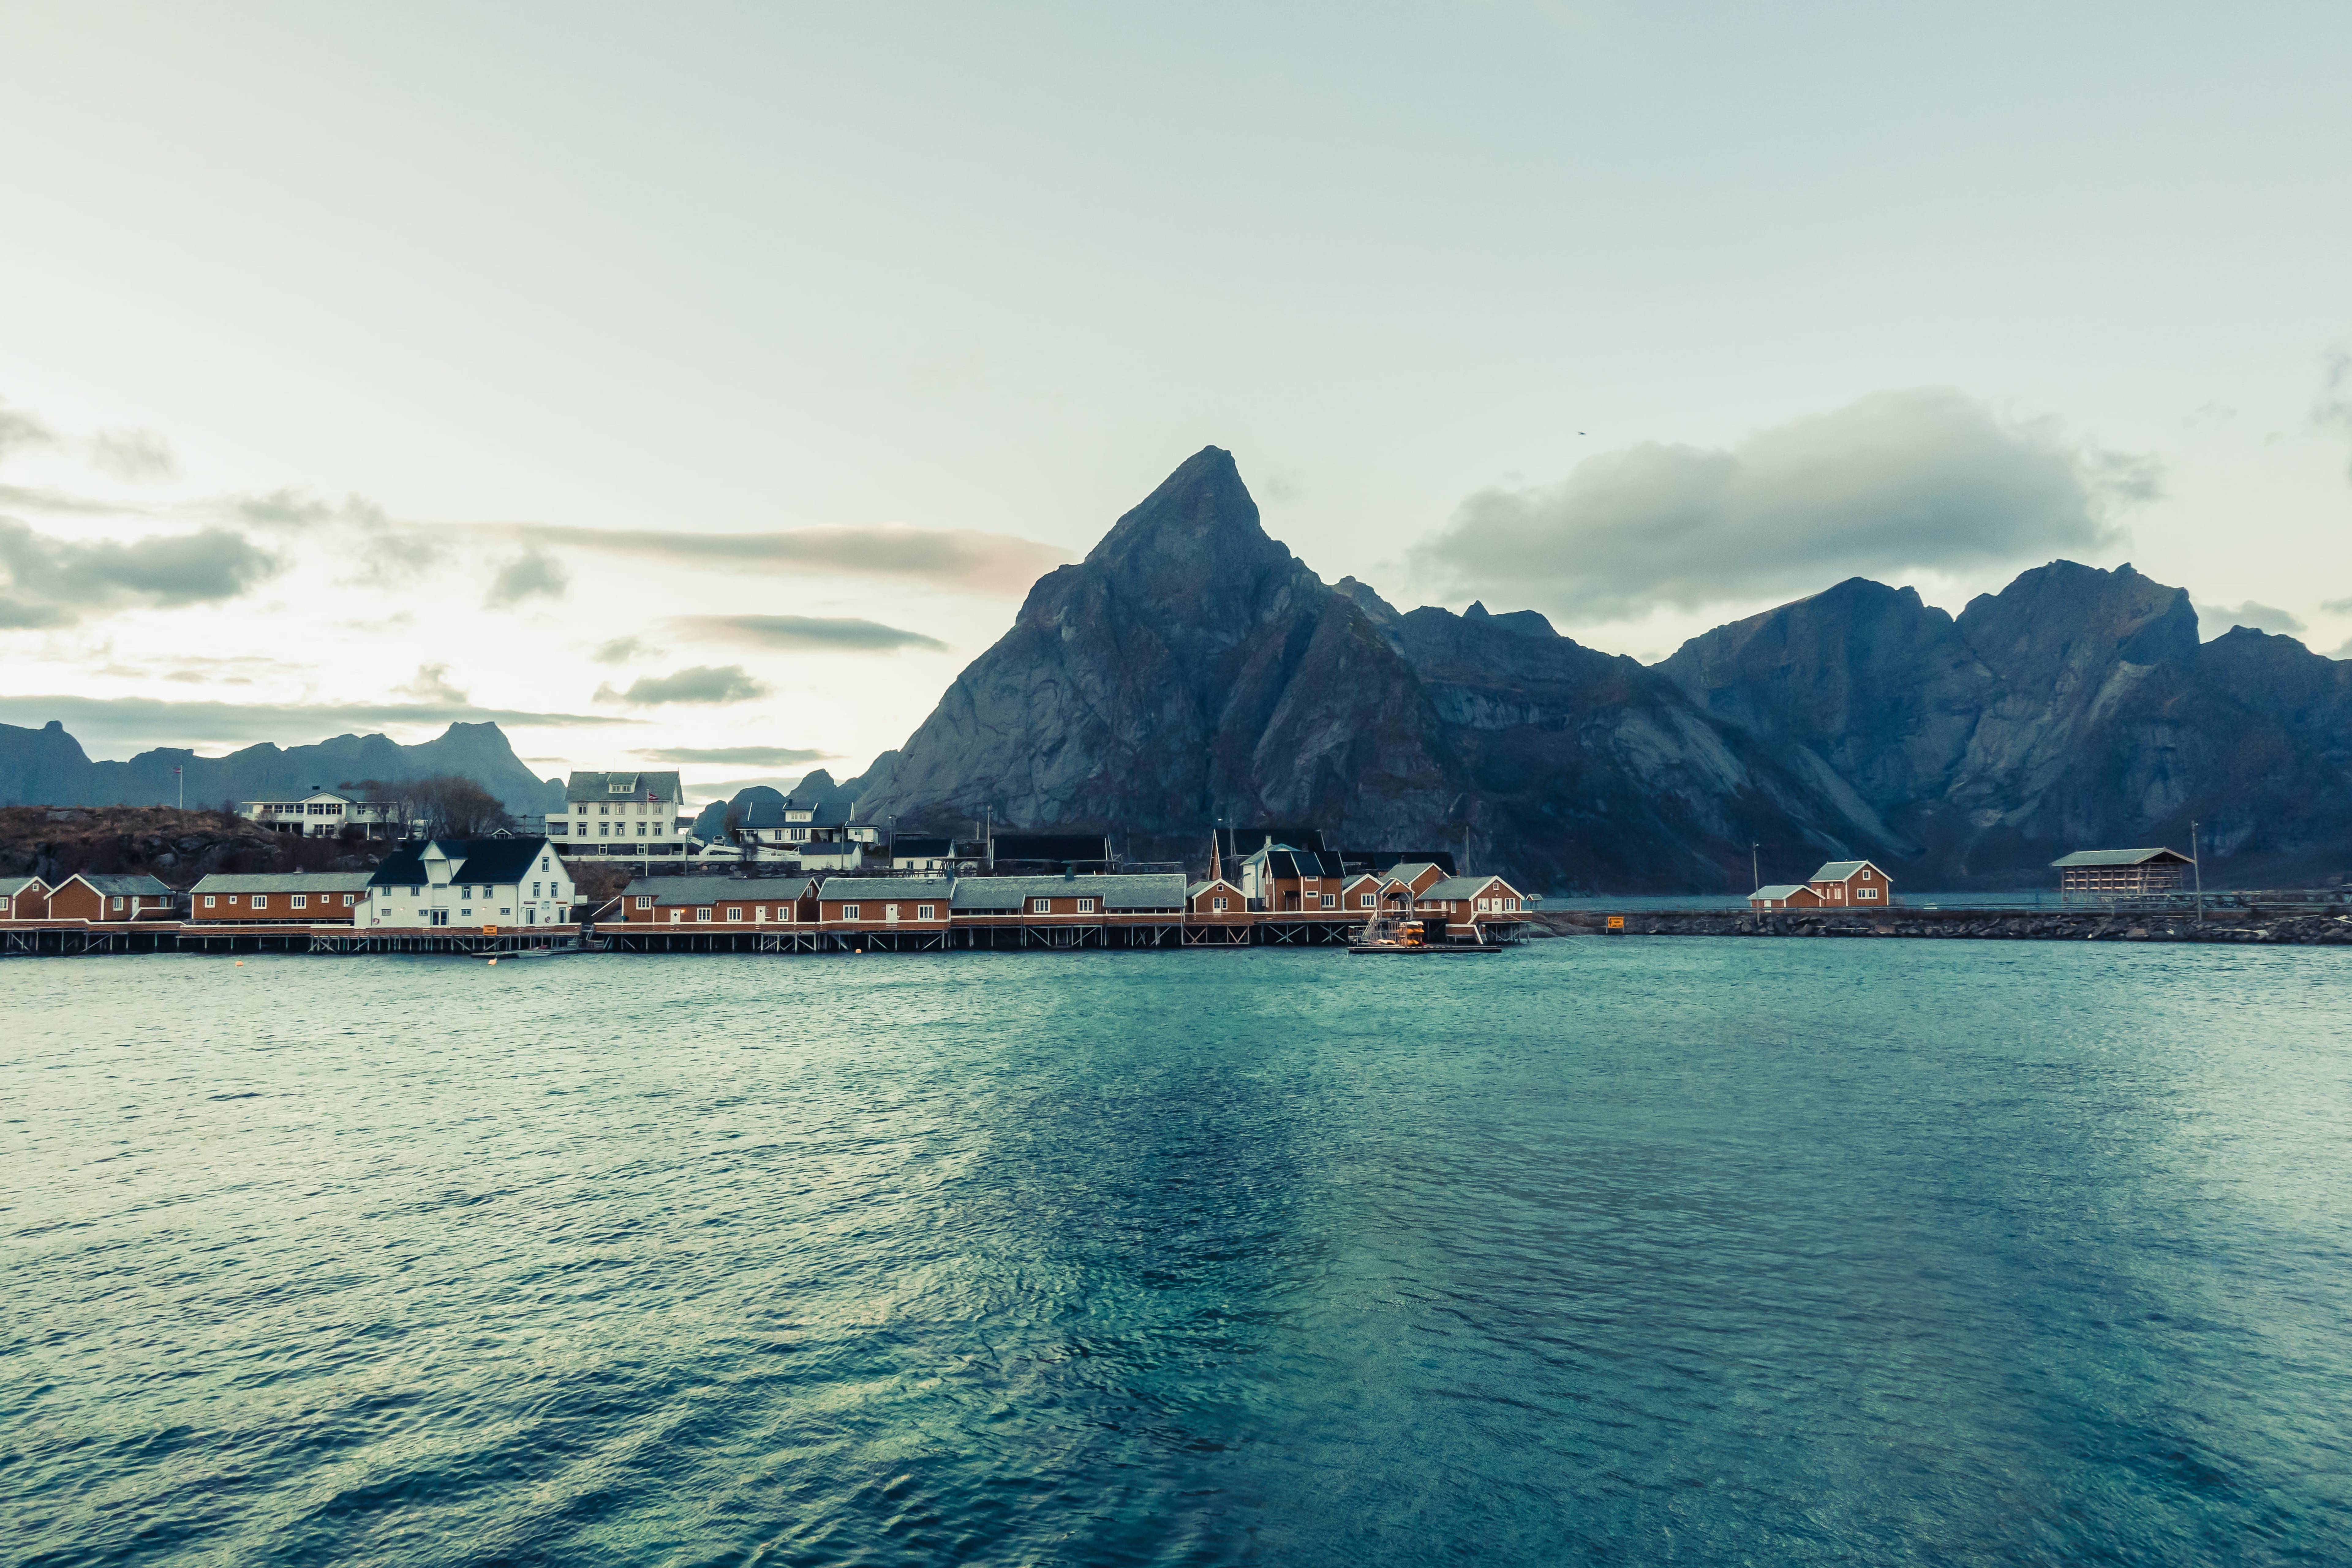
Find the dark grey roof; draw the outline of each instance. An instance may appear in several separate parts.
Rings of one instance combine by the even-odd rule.
[[[1264,863],[1268,874],[1279,879],[1293,879],[1306,878],[1342,878],[1345,874],[1342,859],[1336,852],[1313,852],[1274,849],[1264,851]]]
[[[290,872],[262,874],[208,874],[198,881],[190,892],[203,894],[264,892],[327,892],[362,891],[373,884],[373,874],[366,871],[331,871],[328,872]]]
[[[822,894],[824,900],[870,900],[879,901],[903,901],[914,900],[950,900],[957,884],[952,878],[867,877],[835,877],[825,879]]]
[[[1456,874],[1452,851],[1440,849],[1402,848],[1371,849],[1344,848],[1340,852],[1343,861],[1350,869],[1361,868],[1378,872],[1384,868],[1405,864],[1433,864],[1448,876]]]
[[[893,834],[891,843],[893,858],[951,858],[954,852],[953,839],[944,837],[922,837]]]
[[[994,858],[998,861],[1021,861],[1058,863],[1089,863],[1108,861],[1113,858],[1109,837],[1097,835],[997,833],[992,839]]]
[[[2050,863],[2053,868],[2064,868],[2135,866],[2165,858],[2182,865],[2191,864],[2189,858],[2166,847],[2074,851]]]
[[[804,877],[762,878],[663,876],[635,878],[624,891],[624,899],[652,895],[658,906],[715,904],[724,902],[794,902],[817,885],[818,879]]]
[[[565,789],[566,804],[618,801],[645,801],[650,791],[659,802],[675,805],[683,801],[679,772],[620,771],[575,771],[570,774]]]
[[[1324,835],[1318,827],[1300,826],[1260,826],[1220,827],[1213,830],[1219,859],[1242,859],[1272,844],[1316,853],[1325,849]]]
[[[138,895],[144,896],[167,895],[173,891],[167,885],[151,875],[141,874],[121,875],[96,875],[79,872],[76,877],[100,893],[109,897]]]
[[[1135,909],[1180,910],[1185,900],[1185,879],[1181,873],[1086,874],[1073,878],[1048,876],[967,877],[954,883],[953,906],[957,910],[1019,910],[1026,900],[1038,897],[1089,897],[1097,899],[1101,910]]]
[[[466,840],[444,839],[408,842],[383,861],[370,879],[370,886],[418,885],[429,880],[424,862],[426,851],[436,844],[447,857],[461,863],[453,873],[461,881],[499,883],[515,881],[531,877],[539,857],[547,850],[548,840],[542,836],[520,835],[509,837]]]

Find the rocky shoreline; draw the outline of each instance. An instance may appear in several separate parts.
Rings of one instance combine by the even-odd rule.
[[[1897,910],[1869,916],[1827,911],[1749,912],[1717,910],[1627,912],[1621,934],[1771,937],[1927,938],[1995,940],[2162,942],[2241,944],[2352,945],[2352,913],[2248,910],[2209,911],[2202,924],[2191,914],[2089,911]],[[1537,918],[1551,935],[1609,935],[1606,911],[1541,911]]]

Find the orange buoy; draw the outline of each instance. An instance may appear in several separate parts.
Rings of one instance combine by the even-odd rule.
[[[244,961],[235,961],[236,966],[240,967],[244,966]]]

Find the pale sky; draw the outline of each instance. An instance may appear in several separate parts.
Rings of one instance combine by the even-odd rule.
[[[856,769],[911,731],[957,671],[1009,625],[1025,580],[1072,558],[1200,446],[1232,448],[1277,536],[1329,581],[1353,573],[1398,603],[1542,609],[1580,641],[1654,660],[1693,632],[1863,572],[1950,607],[2055,554],[2139,570],[2192,591],[2214,635],[2240,617],[2352,652],[2352,6],[1481,5],[1449,7],[139,6],[16,3],[0,31],[0,722],[63,719],[95,755],[369,731],[428,739],[450,718],[496,715],[542,773],[682,757],[691,783]]]

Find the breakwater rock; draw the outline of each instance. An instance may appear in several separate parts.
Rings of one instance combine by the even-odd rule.
[[[1628,912],[1621,934],[1783,937],[1914,938],[2352,945],[2352,912],[2232,910],[2209,915],[2201,924],[2191,915],[2090,911],[1898,910],[1869,916],[1831,911],[1749,912],[1717,910]],[[1546,910],[1538,917],[1549,930],[1562,935],[1607,934],[1608,913]]]

